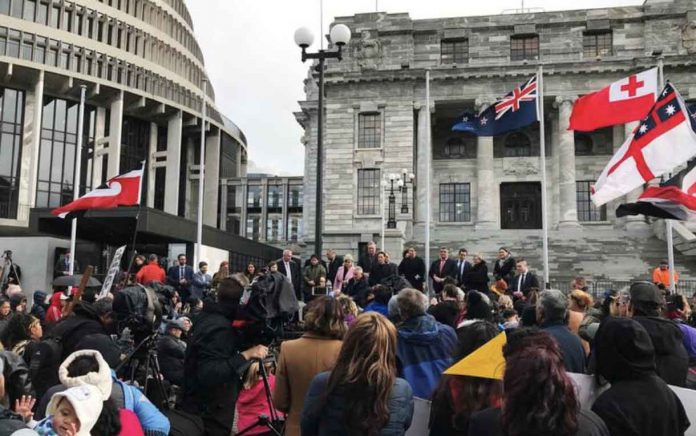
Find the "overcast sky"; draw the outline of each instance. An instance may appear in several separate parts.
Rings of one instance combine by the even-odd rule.
[[[294,31],[303,25],[311,28],[315,35],[314,49],[318,48],[320,29],[320,0],[186,0],[193,19],[195,34],[204,54],[206,66],[214,88],[218,107],[244,131],[248,141],[250,163],[249,170],[282,175],[303,175],[304,147],[299,141],[303,133],[292,113],[300,108],[296,102],[303,99],[303,84],[308,64],[302,64],[299,50],[293,42]],[[408,12],[413,19],[495,14],[520,7],[522,2],[515,0],[493,0],[488,2],[467,0],[378,0],[379,10],[393,13]],[[323,0],[324,33],[328,33],[328,28],[334,17],[375,11],[376,0]],[[642,4],[642,0],[585,0],[581,2],[566,0],[527,0],[524,6],[549,10],[604,7]]]

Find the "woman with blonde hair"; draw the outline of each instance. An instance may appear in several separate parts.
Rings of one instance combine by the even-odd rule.
[[[336,276],[334,280],[333,287],[334,291],[342,292],[345,285],[347,285],[349,280],[353,278],[354,272],[354,262],[353,258],[351,254],[346,254],[343,258],[343,265],[337,270]]]
[[[397,332],[393,324],[380,314],[372,312],[360,315],[347,333],[339,356],[333,371],[321,373],[314,378],[307,393],[302,414],[301,428],[303,436],[324,435],[403,435],[410,426],[414,407],[412,388],[405,379],[397,378],[396,359]]]

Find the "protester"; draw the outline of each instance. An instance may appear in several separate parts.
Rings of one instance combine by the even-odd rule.
[[[80,385],[55,394],[48,405],[47,411],[49,415],[41,421],[35,424],[33,428],[41,435],[50,436],[54,435],[77,436],[89,436],[103,410],[103,401],[100,391],[92,385]]]
[[[353,276],[348,282],[345,288],[345,293],[355,300],[360,307],[365,307],[367,303],[367,297],[369,290],[369,280],[364,274],[362,267],[354,267]]]
[[[662,260],[659,265],[659,266],[654,269],[652,273],[652,282],[656,285],[661,285],[668,290],[670,287],[670,279],[669,264],[666,260]],[[673,279],[675,286],[679,280],[679,276],[678,272],[674,271],[673,275]]]
[[[438,322],[456,328],[460,321],[463,314],[462,307],[459,297],[460,290],[453,284],[445,285],[441,294],[441,301],[431,304],[428,310],[428,314],[432,315]]]
[[[584,373],[586,364],[586,356],[579,337],[571,332],[566,324],[565,320],[567,315],[568,307],[567,297],[560,290],[548,290],[540,293],[536,306],[536,318],[542,330],[549,334],[557,341],[562,354],[564,366],[568,372]]]
[[[38,318],[42,325],[45,325],[46,321],[46,299],[47,295],[45,291],[36,290],[33,295],[33,302],[30,314]]]
[[[246,267],[244,273],[245,276],[250,283],[255,279],[258,273],[257,270],[256,266],[253,262],[249,262]]]
[[[421,292],[411,288],[407,288],[398,293],[397,302],[400,316],[403,321],[398,327],[397,355],[399,374],[408,381],[413,389],[414,395],[420,398],[429,398],[436,387],[443,371],[452,364],[452,353],[457,341],[456,335],[452,327],[439,323],[431,316],[426,313],[428,305],[427,297]]]
[[[230,275],[229,266],[229,261],[222,261],[217,272],[213,274],[212,279],[211,285],[212,289],[217,289],[217,288],[222,280]],[[250,283],[253,279],[249,279]]]
[[[531,329],[523,329],[512,333],[503,349],[505,361],[505,370],[503,378],[503,398],[499,408],[490,408],[472,415],[469,425],[469,436],[500,436],[504,435],[527,436],[609,436],[608,428],[596,414],[582,408],[576,394],[574,383],[564,370],[562,353],[556,341],[547,333]]]
[[[49,307],[46,313],[46,321],[48,324],[52,324],[56,323],[61,320],[64,308],[67,302],[67,298],[63,292],[57,291],[52,294]],[[2,312],[2,307],[0,304],[0,316]]]
[[[237,418],[237,425],[238,433],[244,432],[245,435],[268,435],[268,427],[259,424],[259,418],[263,415],[270,418],[274,405],[270,403],[266,395],[265,385],[262,379],[259,362],[256,361],[251,363],[243,378],[242,385],[237,402],[238,417]],[[276,381],[275,375],[271,371],[271,365],[266,365],[265,368],[269,388],[273,392]]]
[[[686,382],[689,358],[683,343],[683,333],[674,322],[662,317],[660,313],[664,302],[661,292],[655,284],[648,282],[636,282],[630,286],[630,301],[627,314],[644,327],[650,337],[655,350],[656,372],[667,384],[684,387]]]
[[[177,264],[169,268],[167,275],[167,283],[175,288],[181,297],[183,302],[187,302],[190,296],[191,284],[193,277],[193,270],[191,266],[187,265],[187,258],[185,254],[179,254],[177,257]]]
[[[406,255],[402,260],[398,268],[398,273],[403,276],[410,283],[413,288],[423,291],[424,289],[424,282],[426,278],[426,267],[422,258],[418,257],[414,247],[409,247],[407,250]]]
[[[568,320],[567,324],[571,332],[577,335],[581,338],[581,343],[585,352],[585,356],[590,354],[590,342],[587,337],[587,331],[583,328],[583,335],[580,334],[581,327],[599,322],[598,314],[593,308],[593,299],[591,295],[584,291],[575,288],[569,295]]]
[[[469,321],[474,320],[481,320],[488,321],[492,320],[492,310],[489,297],[482,293],[477,291],[471,291],[466,294],[465,301],[466,310],[465,319]]]
[[[9,322],[7,327],[0,335],[0,340],[5,350],[11,351],[24,359],[29,366],[31,357],[35,349],[35,344],[40,341],[43,335],[43,330],[39,319],[31,315],[20,313],[16,313]]]
[[[12,312],[17,313],[25,313],[27,308],[27,298],[23,293],[18,293],[10,296],[10,308]]]
[[[167,279],[165,271],[159,264],[158,256],[155,254],[150,254],[147,265],[142,266],[135,275],[137,282],[144,285],[148,285],[152,282],[166,283]]]
[[[137,275],[137,274],[146,264],[146,259],[144,255],[138,254],[135,258],[133,264],[131,272],[133,275]]]
[[[696,366],[696,329],[685,322],[691,317],[692,310],[685,295],[675,294],[667,297],[667,310],[666,314],[667,318],[674,321],[680,329],[683,335],[683,344],[689,357],[689,367]]]
[[[353,324],[360,312],[358,307],[354,300],[346,295],[342,294],[337,297],[338,302],[341,306],[344,316],[345,322],[348,328]]]
[[[365,306],[365,312],[376,312],[381,314],[386,317],[388,317],[388,303],[392,296],[392,290],[386,286],[382,285],[377,285],[373,290],[374,297],[372,301]]]
[[[207,434],[211,436],[229,436],[234,420],[239,378],[250,359],[267,357],[268,348],[260,344],[242,351],[240,338],[232,324],[236,317],[241,297],[248,282],[242,274],[235,274],[222,281],[218,289],[216,303],[204,305],[203,310],[194,323],[185,359],[184,402],[184,409],[190,413],[199,415],[203,420]]]
[[[169,321],[166,326],[166,334],[160,337],[157,344],[157,349],[160,367],[164,379],[177,386],[183,386],[185,374],[184,373],[185,363],[186,343],[181,339],[184,329],[183,321],[180,319]]]
[[[395,326],[384,317],[375,313],[368,313],[360,316],[349,330],[335,366],[332,371],[323,372],[314,377],[308,390],[302,414],[302,436],[327,435],[403,435],[410,426],[414,408],[413,393],[408,383],[397,376],[395,349],[397,340]]]
[[[502,393],[502,383],[497,380],[465,376],[443,375],[433,396],[429,421],[430,436],[455,436],[468,434],[469,420],[471,414],[491,407],[499,407]],[[455,363],[466,357],[500,333],[495,325],[486,321],[476,321],[457,330],[458,340],[456,350],[453,354]]]
[[[103,299],[95,303],[88,303],[84,301],[80,301],[74,306],[72,315],[64,319],[56,325],[50,332],[50,336],[59,339],[61,344],[61,361],[77,349],[77,345],[85,336],[93,334],[109,334],[107,327],[112,320],[112,316],[111,301]]]
[[[343,292],[348,283],[353,277],[355,268],[353,264],[353,257],[349,254],[343,255],[343,265],[339,267],[335,274],[335,278],[333,284],[333,288],[335,291],[339,291]]]
[[[329,370],[334,367],[339,353],[346,330],[345,317],[340,303],[333,298],[326,296],[322,296],[312,301],[307,307],[304,318],[305,322],[305,332],[301,338],[294,340],[284,341],[281,345],[277,373],[276,385],[273,394],[273,401],[278,410],[287,413],[285,433],[288,436],[300,436],[300,419],[306,394],[311,381],[318,373]]]
[[[656,351],[648,331],[636,320],[621,318],[608,318],[602,322],[596,335],[595,350],[598,374],[611,383],[611,387],[600,395],[592,406],[592,410],[604,420],[612,436],[632,435],[637,436],[681,436],[690,425],[681,401],[656,372]]]

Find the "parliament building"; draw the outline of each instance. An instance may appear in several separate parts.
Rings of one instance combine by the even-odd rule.
[[[439,245],[481,254],[492,265],[498,247],[507,245],[515,256],[525,256],[535,272],[542,273],[541,166],[546,165],[551,279],[561,286],[572,276],[583,275],[597,283],[646,278],[660,260],[667,257],[664,222],[639,217],[617,218],[614,211],[619,204],[636,200],[642,188],[599,208],[590,201],[591,185],[637,123],[613,126],[590,132],[569,131],[568,122],[576,98],[664,62],[664,78],[674,83],[686,101],[696,101],[696,0],[647,0],[642,4],[626,7],[413,20],[407,13],[367,13],[335,18],[334,24],[345,23],[353,32],[342,61],[329,60],[325,78],[324,156],[322,206],[324,247],[358,254],[371,239],[387,249],[398,263],[404,246],[415,245],[423,257],[427,199],[431,202],[431,258],[435,258]],[[479,137],[450,130],[462,111],[477,112],[534,75],[539,65],[543,66],[546,160],[541,164],[539,123],[497,137]],[[304,129],[305,161],[302,240],[313,245],[316,183],[317,74],[312,68],[305,82],[306,97],[295,116]],[[676,265],[685,282],[696,277],[696,226],[675,223]],[[388,215],[389,175],[403,172],[416,174],[413,183],[406,183],[406,195],[395,186],[396,229],[381,230]],[[430,105],[426,100],[426,71],[430,71]],[[430,192],[426,191],[426,167],[431,161]],[[430,156],[427,149],[428,136],[432,143]]]

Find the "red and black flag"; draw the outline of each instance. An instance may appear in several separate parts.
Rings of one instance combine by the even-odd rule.
[[[670,219],[682,221],[696,221],[696,158],[688,163],[687,167],[659,186],[647,188],[635,203],[623,204],[616,209],[616,216],[620,217],[628,215],[642,215],[666,219]]]
[[[142,179],[144,167],[115,177],[109,180],[103,185],[75,200],[65,205],[51,211],[52,214],[65,219],[70,213],[95,209],[108,209],[115,208],[119,206],[128,206],[139,205],[141,194]]]

